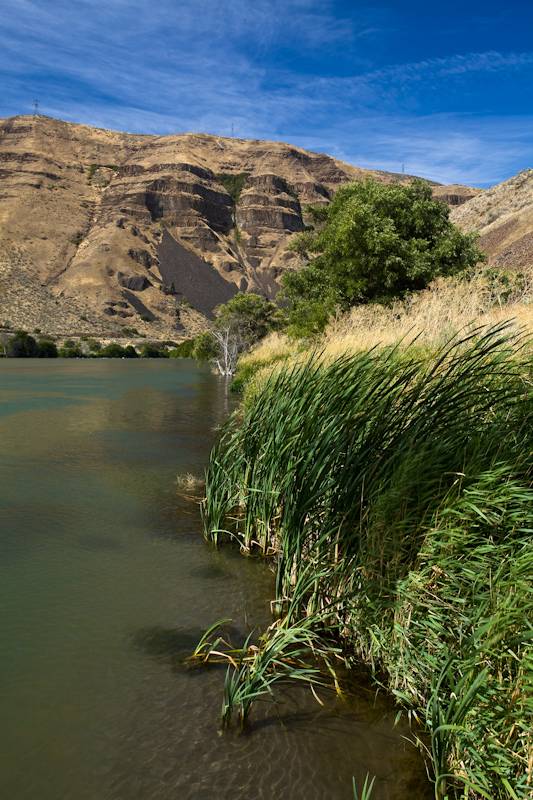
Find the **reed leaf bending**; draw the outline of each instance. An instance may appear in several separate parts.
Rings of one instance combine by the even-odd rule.
[[[274,556],[277,570],[276,605],[283,610],[293,633],[303,624],[307,640],[295,638],[289,647],[312,649],[325,628],[342,644],[344,658],[361,659],[387,675],[387,683],[399,701],[426,719],[437,798],[453,797],[525,798],[530,796],[533,782],[531,748],[533,567],[531,461],[533,447],[530,347],[525,337],[502,324],[455,337],[431,356],[415,343],[343,356],[328,363],[315,352],[307,361],[274,370],[225,425],[208,467],[203,511],[206,537],[217,543],[224,537],[236,538],[244,551]],[[244,719],[249,712],[248,699],[271,689],[276,671],[288,676],[275,653],[284,651],[283,625],[278,625],[256,655],[252,674],[251,661],[240,667],[247,673],[228,678]]]

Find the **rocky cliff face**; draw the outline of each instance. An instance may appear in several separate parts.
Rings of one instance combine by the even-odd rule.
[[[482,189],[455,184],[448,185],[433,186],[433,196],[438,199],[444,202],[453,208],[461,205],[473,198],[484,193]]]
[[[285,249],[288,238],[305,227],[305,205],[328,202],[339,185],[371,175],[384,182],[410,180],[409,176],[365,170],[282,143],[233,139],[197,134],[158,137],[125,134],[39,117],[25,116],[0,121],[0,323],[64,334],[86,333],[115,336],[133,328],[153,338],[177,338],[200,329],[215,307],[238,291],[257,291],[274,297],[283,271],[294,266],[294,256]],[[435,192],[454,205],[476,194],[465,187],[435,187]]]

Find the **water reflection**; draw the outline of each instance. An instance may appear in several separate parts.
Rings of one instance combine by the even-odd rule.
[[[392,725],[395,711],[363,694],[352,707],[332,704],[321,710],[308,692],[292,691],[256,708],[249,736],[218,736],[223,670],[183,671],[181,657],[195,646],[203,630],[221,616],[233,618],[232,638],[239,643],[250,629],[268,626],[273,577],[260,562],[242,558],[231,548],[215,551],[202,540],[197,507],[175,492],[177,473],[202,474],[216,427],[224,417],[224,385],[208,371],[185,362],[29,362],[6,360],[0,363],[0,590],[2,658],[0,662],[1,711],[0,796],[15,800],[191,800],[197,798],[322,800],[351,797],[351,775],[378,774],[376,800],[410,800],[426,796],[423,765]]]
[[[189,574],[193,577],[203,580],[219,580],[227,578],[230,574],[228,572],[218,565],[214,564],[207,564],[191,569]]]

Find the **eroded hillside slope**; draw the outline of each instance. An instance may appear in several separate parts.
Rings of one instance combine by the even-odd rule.
[[[294,256],[286,250],[287,238],[304,228],[306,205],[328,202],[339,185],[371,175],[382,181],[411,180],[410,176],[366,170],[280,142],[251,141],[200,134],[161,136],[133,135],[88,127],[40,116],[22,116],[0,121],[0,238],[2,254],[0,269],[0,323],[31,328],[32,324],[48,332],[120,334],[123,329],[135,329],[154,338],[177,337],[197,330],[216,305],[240,290],[275,295],[282,272],[293,265]],[[467,187],[435,187],[435,193],[454,206],[476,195]]]
[[[465,231],[477,231],[480,235],[480,247],[488,255],[489,264],[499,267],[518,269],[533,266],[533,169],[528,169],[473,198],[460,207],[452,210],[451,219]]]

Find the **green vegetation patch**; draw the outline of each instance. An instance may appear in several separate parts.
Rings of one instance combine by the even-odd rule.
[[[345,311],[355,305],[372,302],[386,303],[427,287],[435,277],[453,275],[473,267],[483,258],[474,235],[462,233],[449,219],[449,208],[443,203],[432,198],[431,189],[427,182],[418,180],[408,184],[384,184],[371,179],[341,187],[330,204],[307,209],[317,229],[304,231],[292,240],[290,248],[307,262],[301,270],[289,272],[283,277],[283,296],[287,306],[290,328],[295,335],[307,336],[322,332],[334,310]]]
[[[138,358],[139,356],[135,348],[131,345],[124,347],[117,343],[111,343],[94,352],[100,357],[107,358]]]
[[[250,703],[270,690],[276,670],[295,679],[331,685],[336,663],[367,663],[412,718],[422,721],[426,735],[412,731],[433,769],[436,799],[526,800],[531,794],[531,721],[533,710],[532,593],[533,558],[532,421],[531,360],[524,337],[502,324],[457,338],[432,355],[413,348],[385,348],[343,356],[328,364],[315,357],[274,371],[227,423],[212,453],[206,477],[205,534],[212,542],[237,538],[243,551],[274,556],[276,567],[276,604],[280,617],[253,652],[249,650],[229,668],[224,697],[225,723],[235,712],[243,722],[250,713]],[[325,665],[319,679],[312,653]]]
[[[169,357],[174,358],[194,358],[195,339],[188,339],[184,341],[177,344],[174,348],[169,351]]]
[[[169,352],[163,343],[157,342],[148,342],[143,344],[140,351],[141,358],[169,358]]]
[[[220,173],[215,175],[217,181],[223,185],[226,191],[232,199],[233,205],[237,205],[241,194],[247,179],[250,173],[246,172],[240,173]]]
[[[65,340],[62,346],[58,348],[55,343],[45,336],[37,340],[27,332],[20,330],[0,344],[0,357],[23,358],[90,358],[166,358],[170,355],[167,346],[180,347],[173,342],[152,342],[143,344],[139,351],[132,345],[124,346],[116,342],[112,342],[104,346],[97,340],[84,336],[78,341],[71,339]],[[184,345],[190,345],[187,341]]]
[[[101,168],[106,168],[111,170],[116,173],[118,172],[120,168],[119,165],[113,164],[100,164],[94,163],[89,165],[87,172],[87,181],[90,185],[97,171]]]
[[[3,352],[1,355],[12,358],[56,358],[58,355],[58,350],[54,342],[45,338],[41,338],[37,341],[34,337],[24,331],[20,330],[6,340],[2,346]]]

